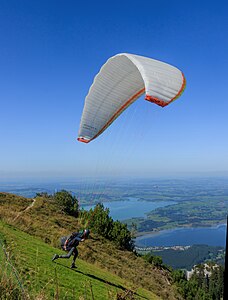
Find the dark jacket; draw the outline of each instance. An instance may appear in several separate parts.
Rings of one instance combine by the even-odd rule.
[[[63,249],[64,250],[68,251],[73,247],[77,247],[81,241],[82,239],[83,233],[75,232],[72,233],[72,234],[66,237],[61,238],[61,246]]]

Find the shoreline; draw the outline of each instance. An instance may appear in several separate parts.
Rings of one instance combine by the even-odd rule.
[[[191,229],[208,228],[213,228],[213,227],[217,228],[224,225],[225,227],[227,224],[223,222],[221,223],[217,223],[209,225],[210,224],[203,226],[191,226],[191,224],[185,226],[179,227],[179,226],[167,228],[165,229],[156,229],[152,231],[138,232],[135,235],[135,239],[144,236],[155,236],[160,234],[165,231],[169,231],[173,230],[174,231],[180,229],[186,229],[193,228]]]

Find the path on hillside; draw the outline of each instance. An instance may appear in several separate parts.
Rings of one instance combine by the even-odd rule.
[[[36,201],[36,199],[35,198],[31,199],[33,200],[33,202],[23,210],[17,214],[17,216],[12,220],[14,221],[18,219],[23,213],[27,211],[33,207]]]

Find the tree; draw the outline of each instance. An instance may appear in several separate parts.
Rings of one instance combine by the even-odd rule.
[[[88,213],[89,227],[94,229],[95,232],[100,235],[104,237],[109,239],[110,237],[110,232],[112,228],[113,219],[109,216],[109,210],[108,208],[104,208],[104,206],[102,203],[98,203],[95,207],[94,209],[90,209],[90,210]]]
[[[223,275],[224,267],[212,263],[207,265],[207,270],[209,273],[205,275],[205,265],[203,264],[196,267],[193,275],[188,282],[182,275],[180,271],[173,271],[173,277],[174,281],[177,285],[180,292],[185,299],[190,300],[220,300],[223,295]]]
[[[118,221],[113,221],[113,220],[109,215],[109,209],[104,207],[103,203],[98,203],[93,210],[91,208],[89,212],[82,212],[84,213],[84,217],[88,220],[89,226],[95,232],[103,237],[104,237],[112,241],[116,244],[118,248],[132,251],[134,246],[131,236],[131,232],[127,229],[127,225],[122,223]]]
[[[148,263],[152,264],[157,267],[161,267],[163,266],[163,262],[161,257],[153,255],[152,253],[148,253],[143,256],[143,257]]]
[[[134,244],[131,238],[131,232],[127,229],[127,225],[122,223],[119,221],[114,221],[110,235],[112,240],[114,240],[114,241],[119,248],[128,250],[132,251],[134,247]]]
[[[68,214],[76,217],[78,216],[79,208],[78,201],[75,196],[72,196],[71,193],[65,190],[62,190],[54,194],[54,199],[61,209],[63,211]]]

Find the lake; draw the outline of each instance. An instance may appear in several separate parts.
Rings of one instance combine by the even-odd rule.
[[[114,220],[118,220],[122,221],[128,219],[136,217],[146,217],[146,214],[153,210],[157,208],[164,207],[170,205],[176,204],[176,202],[172,201],[155,201],[151,202],[139,199],[139,198],[130,197],[126,200],[117,201],[109,202],[105,202],[103,203],[104,207],[109,209],[110,211],[110,215]],[[85,210],[89,210],[90,208],[94,208],[94,205],[85,205],[81,207],[85,209]]]
[[[86,186],[84,182],[42,182],[20,183],[0,182],[0,191],[11,192],[23,196],[32,198],[39,192],[46,192],[50,194],[63,189],[70,191],[79,198],[89,203],[92,194],[98,195],[102,194],[101,200],[105,199],[104,206],[108,208],[113,219],[122,221],[136,217],[146,218],[146,214],[158,208],[176,204],[180,201],[199,200],[206,195],[210,199],[220,199],[226,205],[228,197],[228,182],[227,178],[201,179],[197,178],[186,180],[145,180],[112,182],[101,184],[88,183]],[[156,245],[160,246],[173,245],[185,245],[200,244],[204,243],[210,245],[225,245],[225,225],[221,226],[216,226],[208,228],[187,228],[167,230],[155,235],[146,235],[137,239],[137,244],[144,246]],[[88,209],[95,206],[87,205],[83,208]],[[143,197],[153,201],[142,200]],[[118,199],[117,202],[112,200]],[[110,199],[109,203],[106,199]],[[164,202],[164,196],[166,197]]]
[[[181,228],[168,230],[164,230],[158,233],[144,235],[136,238],[136,245],[140,247],[159,246],[165,246],[184,245],[182,246],[197,244],[206,244],[212,246],[220,246],[225,247],[226,233],[226,224],[211,227],[195,228]]]

